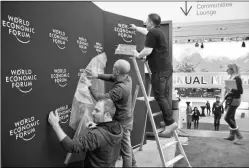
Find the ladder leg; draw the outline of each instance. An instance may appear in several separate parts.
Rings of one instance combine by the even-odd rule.
[[[155,136],[156,141],[160,156],[163,166],[166,167],[166,165],[164,155],[162,150],[161,145],[159,141],[159,137],[157,132],[156,127],[152,113],[152,112],[148,99],[145,89],[141,75],[137,64],[136,59],[134,56],[132,59],[135,69],[136,73],[138,77],[139,82],[142,90],[143,94],[146,104],[148,110],[151,123],[152,124],[153,132]]]
[[[148,108],[146,111],[145,122],[143,131],[142,138],[139,150],[140,151],[144,150],[143,149],[144,135],[145,137],[146,127],[147,122]],[[148,96],[150,96],[151,92],[152,85],[150,83],[149,85],[148,92]]]
[[[139,85],[136,85],[136,88],[133,99],[132,110],[131,110],[133,117],[134,115],[134,111],[137,97],[139,89]]]
[[[188,159],[186,154],[183,148],[179,138],[175,129],[173,132],[175,138],[178,142],[178,146],[182,155],[184,156],[184,158],[188,165],[188,167],[192,167],[191,166]]]

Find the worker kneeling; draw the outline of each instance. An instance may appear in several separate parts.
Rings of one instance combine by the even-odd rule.
[[[70,139],[64,132],[61,128],[59,124],[59,117],[57,112],[50,112],[48,120],[51,125],[55,131],[57,135],[59,140],[66,151],[70,153],[74,153],[87,152],[84,163],[84,167],[115,167],[115,164],[118,158],[121,146],[121,141],[123,133],[122,126],[117,122],[112,120],[116,110],[115,106],[112,100],[108,99],[100,99],[97,103],[93,112],[92,111],[94,122],[87,123],[88,129],[82,136],[80,136],[76,139]]]

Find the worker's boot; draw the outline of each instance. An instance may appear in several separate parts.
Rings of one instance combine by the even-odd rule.
[[[243,137],[240,132],[238,127],[233,130],[235,135],[235,140],[232,142],[235,144],[241,144],[240,141],[241,139],[242,141]]]
[[[223,138],[223,139],[232,141],[236,138],[235,137],[234,129],[230,128],[230,135],[227,137]]]
[[[177,127],[178,127],[176,122],[174,122],[174,123],[165,127],[165,130],[160,133],[159,136],[163,137],[170,138],[173,136],[173,131],[177,129]]]

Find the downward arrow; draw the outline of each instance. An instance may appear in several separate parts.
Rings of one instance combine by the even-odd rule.
[[[186,17],[192,8],[192,5],[189,9],[188,11],[187,8],[187,1],[185,1],[185,12],[182,7],[180,7],[182,11],[185,15]]]

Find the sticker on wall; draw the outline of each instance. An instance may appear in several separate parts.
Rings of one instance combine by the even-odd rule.
[[[7,22],[6,20],[2,20],[2,27],[7,27],[9,29],[8,33],[14,35],[19,42],[25,44],[29,43],[31,41],[31,37],[35,32],[33,27],[31,27],[31,25],[30,21],[25,20],[19,17],[13,16],[8,15]]]
[[[136,31],[134,30],[129,29],[129,26],[126,24],[122,24],[118,23],[118,24],[115,28],[114,26],[114,31],[117,32],[118,36],[120,36],[124,41],[128,43],[132,42],[132,39],[133,35],[136,35]]]
[[[25,141],[29,141],[33,139],[35,136],[36,131],[36,127],[40,125],[39,120],[36,120],[34,116],[31,117],[25,118],[24,118],[18,121],[14,122],[14,129],[10,130],[10,136],[15,136],[16,140],[20,140],[21,139]]]
[[[67,37],[65,32],[60,30],[54,29],[52,29],[52,33],[49,33],[49,37],[52,38],[54,44],[55,43],[59,49],[65,49],[66,47],[66,42],[68,41],[68,37]]]
[[[60,123],[64,124],[68,122],[70,118],[71,108],[68,107],[68,105],[64,105],[60,107],[55,109],[56,110],[50,112],[54,112],[57,111],[58,114],[60,119],[60,121],[59,119]]]
[[[37,80],[37,75],[35,75],[31,69],[14,69],[9,71],[11,75],[5,77],[6,83],[11,83],[11,87],[13,88],[17,88],[20,92],[25,93],[25,94],[30,92],[32,91],[33,81]]]
[[[70,73],[67,72],[67,69],[54,69],[52,74],[51,75],[51,79],[52,79],[55,81],[53,82],[57,84],[61,87],[65,87],[67,84],[68,78],[70,78]]]
[[[87,51],[87,47],[88,49],[89,44],[86,38],[80,37],[77,39],[77,45],[78,43],[79,47],[83,53],[86,53]]]
[[[101,43],[97,42],[96,43],[94,46],[94,47],[96,50],[97,54],[101,54],[104,50],[104,49]]]

